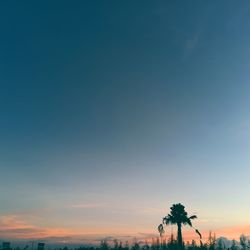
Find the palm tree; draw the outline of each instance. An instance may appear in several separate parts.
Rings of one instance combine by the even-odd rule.
[[[185,208],[182,204],[178,203],[179,204],[173,204],[171,208],[169,209],[171,210],[169,214],[163,218],[162,222],[163,223],[158,226],[158,230],[161,236],[164,232],[164,225],[175,224],[177,225],[177,237],[178,245],[180,250],[183,249],[182,230],[182,225],[188,225],[193,228],[191,220],[198,218],[197,217],[196,215],[188,216],[187,211],[186,213]],[[200,233],[196,228],[195,231],[199,236],[201,240],[202,237]]]

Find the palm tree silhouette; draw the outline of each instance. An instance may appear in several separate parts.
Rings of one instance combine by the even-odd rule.
[[[158,226],[158,230],[161,236],[164,232],[164,225],[175,224],[177,225],[177,237],[178,245],[180,250],[183,249],[182,230],[182,225],[190,225],[188,226],[193,227],[192,224],[192,220],[197,218],[197,216],[196,215],[188,216],[187,212],[185,210],[185,206],[181,205],[183,204],[177,203],[179,204],[173,204],[171,208],[169,209],[171,210],[169,214],[163,218],[162,222],[163,223]],[[199,236],[201,240],[202,237],[200,233],[196,228],[195,231]]]

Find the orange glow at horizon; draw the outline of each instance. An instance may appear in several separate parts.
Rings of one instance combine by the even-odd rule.
[[[92,237],[96,236],[101,237],[105,237],[108,235],[117,236],[117,238],[127,235],[139,239],[151,241],[152,238],[159,237],[158,233],[153,231],[149,232],[139,233],[134,230],[130,230],[126,229],[118,232],[116,229],[111,229],[107,230],[101,229],[91,229],[93,230],[85,229],[79,229],[57,228],[47,228],[30,226],[26,226],[20,227],[21,226],[5,228],[1,227],[0,229],[2,237],[17,239],[43,238],[56,237],[54,238],[67,237],[72,237],[72,238],[80,236],[88,236]],[[217,238],[223,236],[229,239],[239,239],[241,234],[250,235],[250,225],[240,225],[242,226],[230,227],[216,230],[212,231],[212,235],[214,232]],[[183,240],[188,241],[194,240],[199,241],[197,236],[194,232],[190,231],[183,231]],[[203,230],[201,232],[203,236],[203,241],[208,240],[209,230]],[[169,238],[169,234],[164,237]],[[175,229],[174,231],[174,236],[176,236]]]

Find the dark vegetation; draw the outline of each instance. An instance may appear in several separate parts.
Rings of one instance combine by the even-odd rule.
[[[172,234],[169,238],[165,238],[161,237],[157,238],[152,238],[150,243],[146,241],[144,242],[140,242],[134,241],[132,244],[120,242],[116,240],[112,242],[102,241],[100,245],[95,247],[93,246],[82,246],[73,250],[179,250],[179,245],[178,241]],[[241,234],[239,241],[233,240],[230,243],[230,245],[227,245],[223,238],[216,239],[215,235],[210,232],[208,239],[205,243],[200,242],[198,243],[193,240],[190,242],[183,242],[183,249],[188,250],[246,250],[250,249],[250,240],[245,236]],[[55,249],[56,250],[71,250],[67,247],[63,248]]]
[[[179,250],[179,246],[178,241],[173,234],[168,238],[163,237],[155,238],[151,239],[150,242],[144,241],[146,242],[137,242],[135,239],[134,242],[129,244],[128,242],[123,243],[123,242],[116,240],[112,241],[102,241],[99,246],[83,246],[75,248],[64,246],[66,247],[58,247],[53,249],[45,245],[45,250]],[[198,243],[193,240],[191,242],[187,242],[183,243],[183,249],[188,250],[250,250],[250,240],[245,236],[241,234],[239,241],[233,240],[230,243],[230,245],[226,244],[225,239],[221,238],[216,239],[215,235],[210,232],[209,236],[205,243]],[[7,250],[23,250],[26,248],[15,247],[17,248],[10,248]],[[34,250],[38,250],[40,249],[34,248]]]

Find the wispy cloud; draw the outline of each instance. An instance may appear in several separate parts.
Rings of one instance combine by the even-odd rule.
[[[2,237],[13,238],[38,238],[47,237],[53,235],[62,235],[60,236],[69,235],[74,233],[76,233],[69,229],[59,228],[51,228],[41,227],[37,226],[30,222],[26,219],[18,214],[7,214],[9,215],[4,215],[0,216],[0,233]]]
[[[32,225],[25,221],[19,216],[15,214],[11,214],[7,215],[4,215],[0,217],[0,229],[9,230],[14,229],[31,228],[32,228]]]
[[[111,210],[113,211],[111,212],[122,213],[145,214],[149,215],[154,214],[162,214],[164,210],[164,209],[161,208],[151,207],[146,208],[142,207],[126,206],[117,204],[113,204],[106,202],[101,202],[99,203],[82,203],[70,205],[69,208],[80,209],[89,209],[100,208],[102,209],[107,208]]]
[[[109,203],[104,202],[102,203],[86,203],[78,204],[74,204],[69,207],[73,208],[85,209],[94,208],[104,208],[109,207]]]

